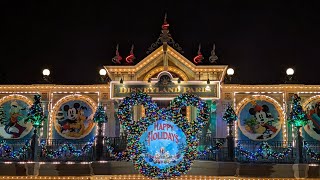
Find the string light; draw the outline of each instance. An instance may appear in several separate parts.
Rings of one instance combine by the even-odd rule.
[[[0,99],[0,105],[8,101],[15,100],[20,100],[28,104],[28,105],[32,105],[33,102],[28,97],[18,94],[10,94],[12,95],[4,96],[4,97]]]
[[[147,179],[144,176],[136,174],[131,174],[133,175],[109,175],[89,176],[0,176],[0,179],[9,180],[7,179],[17,180],[26,179],[43,180],[47,179],[68,180],[143,180]],[[253,180],[278,180],[282,179],[289,180],[296,180],[296,178],[242,178],[226,176],[215,176],[195,175],[184,175],[182,176],[173,178],[173,179],[178,180],[240,180],[238,179],[246,180],[244,179]]]

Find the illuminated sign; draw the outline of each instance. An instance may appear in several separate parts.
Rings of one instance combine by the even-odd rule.
[[[152,166],[155,166],[161,169],[163,169],[169,166],[175,166],[183,159],[187,143],[186,142],[186,137],[183,131],[176,125],[173,122],[161,120],[158,120],[147,128],[147,131],[142,134],[139,141],[142,145],[143,152],[142,156],[146,162]]]
[[[124,98],[130,96],[130,94],[138,91],[146,93],[154,98],[173,98],[183,93],[191,93],[196,95],[202,98],[219,99],[220,97],[220,85],[218,81],[213,81],[209,83],[211,84],[206,84],[206,82],[196,81],[186,82],[179,84],[175,84],[173,83],[168,85],[164,85],[156,83],[150,84],[152,83],[141,82],[137,81],[133,82],[126,82],[123,84],[113,81],[111,84],[111,98],[116,99]]]

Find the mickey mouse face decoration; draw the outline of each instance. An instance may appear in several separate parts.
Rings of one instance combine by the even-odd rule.
[[[142,174],[148,177],[163,179],[181,175],[186,173],[190,168],[194,159],[197,157],[197,151],[198,143],[197,134],[205,125],[209,118],[208,105],[198,97],[192,94],[182,94],[172,100],[168,108],[159,109],[156,103],[151,100],[151,97],[144,93],[138,92],[139,93],[134,93],[129,97],[124,98],[122,103],[120,104],[118,112],[118,117],[121,123],[126,129],[128,133],[128,142],[127,149],[131,156],[135,168]],[[195,121],[188,122],[186,118],[180,113],[182,107],[186,107],[188,106],[194,106],[198,108],[199,114]],[[134,105],[143,105],[145,109],[145,117],[139,119],[139,121],[133,121],[131,112]]]

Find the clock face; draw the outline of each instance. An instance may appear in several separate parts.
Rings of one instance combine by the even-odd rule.
[[[161,84],[166,85],[171,82],[171,78],[167,75],[162,75],[160,78],[160,80]]]

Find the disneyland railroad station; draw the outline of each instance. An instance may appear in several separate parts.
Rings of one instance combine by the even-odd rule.
[[[135,65],[130,63],[134,58],[133,52],[124,59],[120,56],[117,46],[116,54],[112,59],[115,65],[105,66],[100,71],[101,77],[106,80],[104,84],[86,85],[35,84],[25,85],[0,85],[0,162],[2,179],[31,177],[35,179],[43,179],[52,177],[74,179],[80,176],[85,179],[103,178],[108,179],[141,179],[145,178],[166,179],[172,178],[189,179],[203,179],[217,176],[233,179],[240,177],[262,178],[320,178],[320,86],[296,84],[252,85],[234,84],[228,83],[234,71],[226,65],[215,65],[217,58],[214,45],[209,58],[211,65],[200,65],[199,62],[203,59],[200,46],[197,56],[191,60],[185,58],[181,53],[182,49],[173,39],[169,31],[169,25],[165,17],[159,38],[148,49],[149,54]],[[122,65],[120,61],[126,61],[130,65]]]

